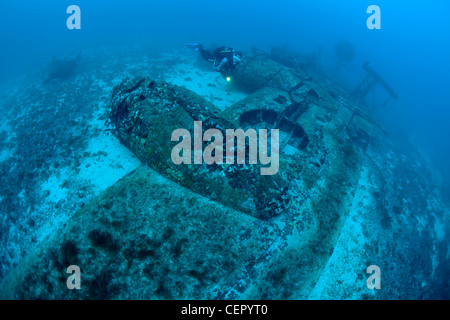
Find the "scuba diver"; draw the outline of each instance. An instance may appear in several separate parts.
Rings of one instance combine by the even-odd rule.
[[[187,48],[188,47],[195,51],[199,52],[205,60],[213,63],[213,69],[219,72],[225,76],[241,61],[242,57],[242,53],[229,47],[223,46],[218,48],[213,51],[205,50],[201,44],[195,43],[187,44]]]

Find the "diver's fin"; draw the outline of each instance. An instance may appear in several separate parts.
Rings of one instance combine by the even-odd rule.
[[[202,46],[198,43],[190,43],[186,44],[187,47],[195,51],[199,51],[199,48]]]

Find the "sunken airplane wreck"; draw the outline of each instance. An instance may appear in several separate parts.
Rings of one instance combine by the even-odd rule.
[[[400,223],[397,217],[378,219],[369,214],[377,212],[380,200],[364,202],[368,213],[362,214],[358,196],[366,187],[361,178],[372,170],[380,177],[385,168],[379,171],[368,166],[363,146],[368,143],[366,135],[385,140],[385,135],[360,101],[338,86],[325,85],[325,79],[277,63],[261,53],[245,57],[231,75],[235,84],[251,94],[223,111],[195,93],[182,87],[146,78],[126,79],[113,90],[107,109],[113,134],[142,161],[143,165],[126,176],[82,208],[52,237],[15,270],[3,285],[2,295],[7,298],[80,299],[302,299],[314,296],[322,274],[330,260],[348,219],[370,225],[369,234],[379,234],[384,239],[389,239],[390,227]],[[193,137],[193,121],[201,121],[204,129],[238,128],[279,129],[279,171],[273,175],[260,175],[261,164],[176,164],[170,159],[175,142],[171,141],[173,130],[187,127]],[[370,243],[354,247],[356,256],[360,255],[360,264],[354,266],[361,275],[360,281],[354,281],[352,291],[357,298],[368,298],[364,272],[370,263],[378,261]],[[79,265],[82,271],[82,290],[66,290],[67,265]],[[388,290],[397,290],[399,297],[406,280],[397,276]],[[321,294],[324,298],[342,298],[344,290],[332,290]],[[415,278],[428,282],[429,273],[416,271]],[[410,257],[402,247],[397,253],[394,245],[389,254]],[[384,192],[388,192],[389,185],[381,183]],[[416,237],[431,242],[424,234]]]

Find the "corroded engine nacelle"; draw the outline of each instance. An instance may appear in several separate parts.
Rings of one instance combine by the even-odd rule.
[[[185,129],[190,132],[190,136],[203,140],[194,130],[194,121],[202,122],[203,131],[210,129],[217,129],[225,135],[227,129],[236,129],[241,128],[239,124],[220,115],[220,110],[206,100],[187,89],[163,82],[156,82],[149,79],[135,79],[124,81],[121,85],[115,88],[108,107],[111,122],[114,128],[113,132],[120,140],[126,146],[143,162],[164,176],[200,194],[237,210],[264,220],[270,219],[284,211],[289,200],[287,192],[289,188],[288,182],[282,175],[264,176],[260,175],[261,164],[248,164],[248,156],[245,164],[214,163],[209,165],[202,161],[200,163],[193,161],[189,164],[174,164],[170,157],[174,147],[177,143],[171,140],[173,132],[178,129]],[[193,154],[198,151],[202,152],[207,142],[203,141],[202,150],[193,150]]]
[[[289,90],[298,84],[301,80],[293,71],[293,70],[274,61],[263,55],[253,55],[244,57],[241,61],[230,74],[231,77],[236,84],[242,89],[249,92],[253,92],[264,87],[270,87],[285,90]]]

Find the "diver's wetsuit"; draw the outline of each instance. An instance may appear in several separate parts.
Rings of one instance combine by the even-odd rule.
[[[188,45],[193,49],[200,52],[202,56],[205,60],[213,63],[213,68],[221,73],[229,71],[234,68],[236,64],[240,62],[241,58],[241,54],[232,48],[224,46],[218,48],[213,51],[205,50],[201,44],[196,44],[194,45]]]

